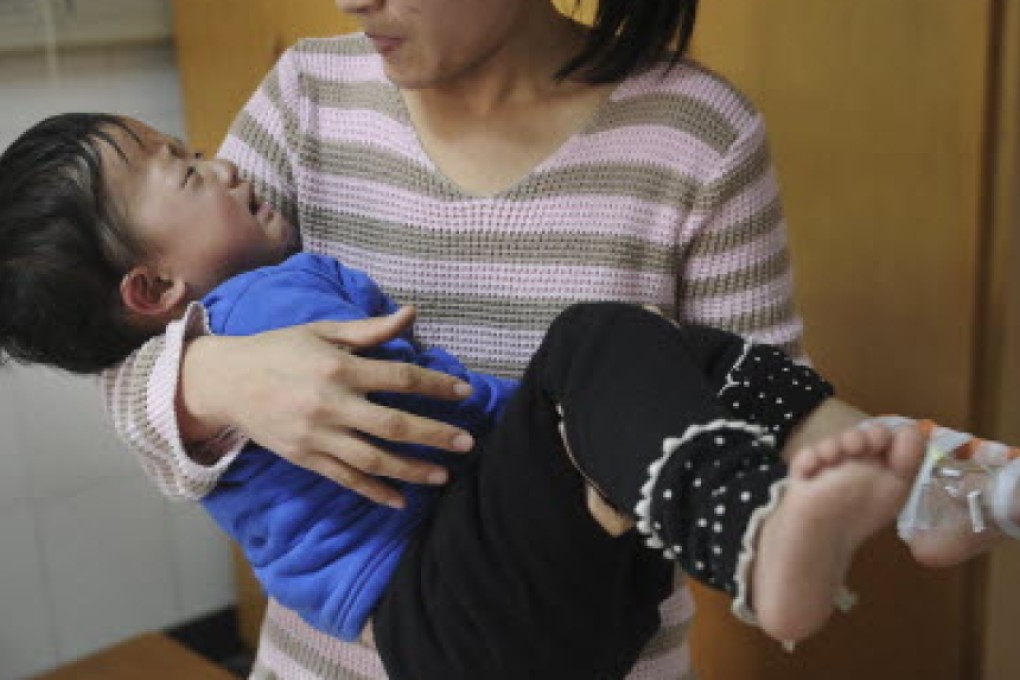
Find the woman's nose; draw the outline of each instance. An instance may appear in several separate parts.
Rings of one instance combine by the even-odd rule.
[[[362,14],[371,10],[379,8],[385,0],[335,0],[335,4],[340,11],[349,14]]]

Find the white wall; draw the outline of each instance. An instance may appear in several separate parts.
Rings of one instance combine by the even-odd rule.
[[[140,632],[170,626],[234,603],[228,545],[199,508],[167,503],[145,479],[130,453],[114,438],[104,417],[98,391],[92,381],[38,368],[9,367],[0,372],[0,680],[14,680],[45,670]],[[58,77],[53,78],[42,53],[0,54],[0,148],[5,148],[19,133],[46,115],[69,111],[111,111],[130,115],[183,138],[182,108],[172,48],[168,45],[106,47],[60,53]]]

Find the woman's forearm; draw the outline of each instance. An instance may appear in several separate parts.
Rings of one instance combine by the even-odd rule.
[[[185,444],[209,440],[222,432],[230,424],[216,407],[218,401],[212,392],[217,384],[216,368],[219,364],[218,358],[223,347],[224,339],[212,336],[201,336],[193,339],[185,345],[181,362],[181,372],[175,404],[180,435]]]

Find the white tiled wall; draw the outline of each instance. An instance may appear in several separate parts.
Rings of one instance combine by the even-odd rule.
[[[232,604],[234,598],[227,544],[200,509],[164,502],[108,427],[93,381],[39,368],[8,367],[0,371],[0,680],[21,679],[138,633],[179,623]],[[55,78],[42,54],[0,54],[0,148],[5,148],[23,130],[46,115],[68,111],[109,111],[131,115],[183,138],[180,91],[170,45],[98,48],[62,53]]]

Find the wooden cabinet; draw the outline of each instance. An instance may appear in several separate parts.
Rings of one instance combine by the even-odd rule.
[[[234,117],[282,52],[301,37],[327,36],[354,30],[355,23],[337,10],[332,0],[291,0],[287,2],[276,0],[173,0],[173,15],[178,62],[185,99],[185,116],[189,142],[197,149],[209,154],[215,152]]]
[[[1013,272],[1020,257],[1020,47],[1020,10],[1015,3],[990,0],[717,0],[703,2],[695,44],[695,56],[736,83],[765,114],[787,209],[799,304],[806,318],[808,347],[817,365],[835,379],[845,397],[873,411],[929,415],[951,424],[1020,440],[1020,278]],[[1020,617],[1020,586],[1014,586],[1020,550],[1008,547],[990,560],[947,571],[922,570],[911,563],[902,545],[890,533],[865,548],[848,582],[861,594],[861,604],[791,656],[731,618],[721,597],[698,591],[700,614],[695,633],[695,652],[703,680],[856,680],[865,676],[874,680],[1003,680],[1020,676],[1020,656],[1009,649]],[[298,36],[335,34],[353,28],[328,0],[174,0],[175,20],[189,136],[196,148],[214,152],[231,119],[280,52]],[[563,9],[575,6],[573,0],[555,0]],[[590,16],[591,2],[581,5],[582,16]],[[245,608],[249,628],[258,617]]]

